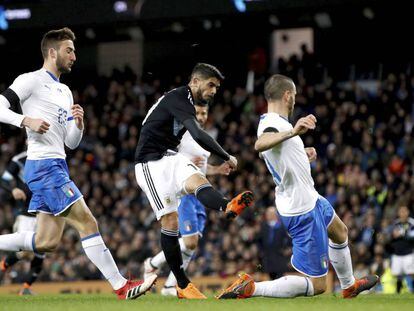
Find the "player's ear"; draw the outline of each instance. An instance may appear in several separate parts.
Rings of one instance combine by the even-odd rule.
[[[57,57],[57,50],[54,48],[52,47],[48,49],[48,54],[49,58],[54,59],[58,58]]]

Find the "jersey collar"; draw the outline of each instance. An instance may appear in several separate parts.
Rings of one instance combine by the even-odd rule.
[[[60,78],[58,78],[52,73],[50,71],[46,70],[46,72],[54,81],[59,82],[60,82],[59,79]]]

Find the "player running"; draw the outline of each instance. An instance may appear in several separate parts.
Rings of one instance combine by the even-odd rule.
[[[182,196],[178,211],[179,230],[181,237],[179,240],[184,270],[188,267],[198,245],[199,239],[202,235],[205,226],[206,218],[206,213],[204,207],[193,194]],[[217,175],[215,174],[229,175],[231,170],[228,164],[224,163],[218,166],[208,165],[208,160],[210,153],[197,144],[197,143],[188,132],[185,132],[177,151],[182,154],[192,161],[201,171],[204,175]],[[144,273],[144,279],[146,279],[158,271],[166,262],[164,253],[160,252],[152,258],[148,258],[144,263],[145,270]],[[196,102],[195,107],[197,122],[204,128],[208,118],[209,105]],[[171,271],[161,291],[161,295],[170,295],[177,296],[176,288],[177,282]]]
[[[237,169],[237,161],[235,157],[230,155],[210,136],[200,127],[196,119],[194,105],[199,102],[207,102],[212,101],[224,77],[218,69],[213,66],[201,63],[196,65],[192,72],[189,84],[175,89],[162,96],[151,108],[143,122],[136,154],[136,162],[135,171],[138,185],[146,194],[157,218],[161,223],[161,245],[167,262],[177,281],[177,294],[178,298],[197,299],[203,299],[207,298],[189,281],[184,271],[178,236],[178,216],[177,212],[181,197],[186,194],[193,194],[205,207],[225,212],[227,217],[233,218],[239,214],[252,203],[253,195],[250,191],[243,192],[230,201],[225,198],[211,186],[202,171],[183,155],[177,152],[177,148],[186,129],[197,143],[206,150],[216,155],[226,162],[232,170]]]
[[[79,232],[83,249],[88,257],[97,267],[112,286],[119,299],[135,299],[150,289],[156,280],[156,275],[145,281],[131,281],[124,278],[120,273],[100,234],[96,220],[86,204],[81,193],[69,176],[64,145],[74,150],[81,141],[84,128],[84,112],[81,106],[73,103],[73,97],[69,88],[59,81],[61,74],[70,72],[76,59],[74,43],[75,35],[68,27],[47,32],[40,43],[44,62],[42,68],[36,71],[23,74],[16,78],[12,85],[0,95],[0,122],[26,128],[28,139],[27,159],[24,170],[24,179],[32,194],[28,212],[37,214],[37,225],[36,232],[30,231],[17,232],[0,236],[0,249],[15,252],[23,250],[38,253],[53,252],[59,244],[66,223],[70,224]],[[10,105],[16,106],[20,104],[24,115],[9,110]]]
[[[325,292],[327,284],[328,258],[335,270],[340,282],[343,298],[353,298],[363,291],[372,288],[378,281],[378,276],[374,275],[358,279],[354,279],[350,251],[348,245],[348,231],[344,223],[339,219],[330,203],[315,190],[309,162],[316,160],[317,154],[314,148],[305,148],[302,139],[298,136],[315,129],[317,120],[312,114],[299,119],[293,128],[288,119],[294,108],[296,92],[296,87],[291,79],[282,75],[274,75],[266,81],[264,92],[268,104],[268,113],[261,115],[258,130],[258,139],[255,144],[255,149],[261,153],[268,169],[272,175],[276,186],[276,205],[282,221],[292,239],[293,247],[293,254],[291,258],[291,264],[302,276],[288,275],[272,281],[260,282],[255,283],[252,277],[247,274],[241,274],[237,280],[217,297],[221,299],[232,298],[246,298],[254,296],[279,297],[313,296]]]

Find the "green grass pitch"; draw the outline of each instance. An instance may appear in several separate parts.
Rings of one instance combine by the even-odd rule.
[[[414,310],[414,294],[392,295],[362,295],[356,299],[346,300],[330,295],[315,297],[288,299],[256,298],[241,300],[217,300],[213,298],[201,301],[179,300],[174,297],[165,297],[153,294],[149,294],[136,300],[126,301],[118,301],[114,295],[61,294],[63,295],[42,295],[23,297],[8,295],[0,295],[0,311],[11,311],[61,311],[119,311],[138,310],[142,311],[159,310],[165,311],[184,310],[199,311],[203,310],[238,311],[244,310],[253,311],[264,310],[268,311],[273,310],[281,311],[286,310],[293,311],[297,310],[316,311],[328,310],[333,311],[347,310],[356,311],[362,310],[367,311],[394,310],[398,311],[409,310]]]

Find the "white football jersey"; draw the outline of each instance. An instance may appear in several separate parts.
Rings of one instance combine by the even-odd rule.
[[[208,159],[210,156],[210,152],[207,151],[200,146],[192,137],[188,131],[186,131],[183,136],[181,140],[181,142],[178,148],[179,153],[183,155],[192,161],[193,157],[201,157],[205,160],[202,167],[200,169],[205,175],[207,171],[207,164]]]
[[[283,216],[291,216],[304,214],[310,211],[314,208],[319,195],[315,189],[308,158],[304,149],[304,145],[302,139],[298,136],[288,139],[271,149],[262,152],[263,157],[267,167],[272,175],[276,185],[276,206],[279,212]],[[293,130],[293,127],[290,122],[276,113],[269,113],[261,115],[257,133],[259,138],[266,128],[275,128],[280,132]]]
[[[42,119],[50,124],[49,130],[43,134],[39,134],[26,127],[28,139],[27,159],[34,160],[50,158],[66,158],[64,147],[69,129],[76,126],[71,115],[71,108],[73,104],[73,97],[69,88],[58,80],[54,75],[43,69],[32,72],[23,74],[17,77],[9,88],[13,90],[19,98],[23,114],[29,117]],[[81,135],[80,129],[78,134]]]

